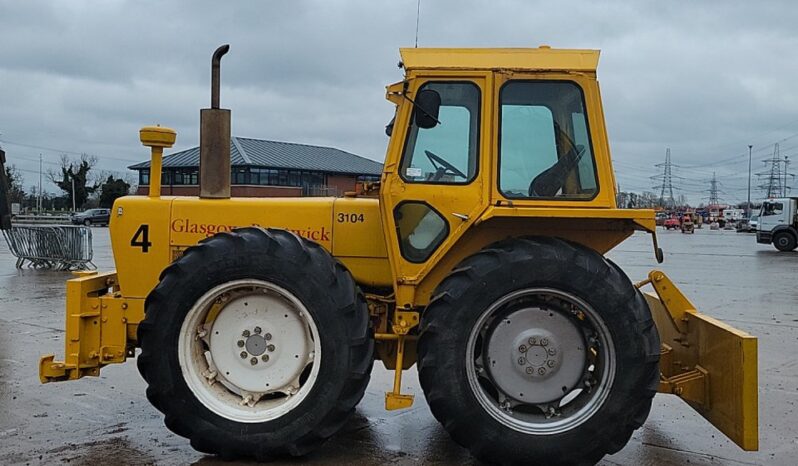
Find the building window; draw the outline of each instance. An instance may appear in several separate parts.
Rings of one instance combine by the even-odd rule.
[[[301,184],[303,188],[316,187],[323,186],[326,184],[325,181],[324,174],[319,172],[302,172]]]
[[[249,171],[247,167],[234,167],[232,170],[232,184],[241,185],[249,184]]]
[[[187,168],[183,170],[183,178],[184,184],[189,185],[198,185],[198,170],[196,169]]]
[[[267,169],[260,168],[256,168],[252,167],[250,170],[250,183],[254,185],[269,185],[269,174]]]
[[[282,186],[287,186],[288,184],[288,172],[285,170],[279,170],[278,173],[278,182],[275,184]]]
[[[325,172],[279,169],[243,166],[231,168],[231,184],[238,185],[283,186],[302,188],[304,192],[324,192],[327,196],[327,178]],[[197,167],[167,168],[162,173],[161,186],[199,186],[199,173]],[[150,168],[138,170],[138,185],[147,187],[150,183]],[[357,181],[380,181],[380,175],[349,175],[356,177]]]
[[[289,176],[288,185],[291,186],[301,186],[300,179],[300,172],[296,171],[289,171]]]
[[[270,185],[276,185],[278,181],[278,174],[277,170],[273,169],[265,169],[268,174],[268,179],[267,179],[265,184]]]
[[[173,169],[165,170],[162,175],[162,185],[198,185],[198,169],[194,168],[175,168]],[[147,169],[147,182],[148,178],[149,172]]]

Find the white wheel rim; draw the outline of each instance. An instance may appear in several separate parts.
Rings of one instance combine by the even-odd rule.
[[[200,403],[217,415],[233,421],[248,423],[259,423],[279,418],[297,407],[308,395],[317,380],[321,359],[321,347],[318,329],[311,315],[299,299],[284,288],[266,281],[250,279],[244,279],[224,283],[205,293],[189,310],[182,324],[178,344],[178,357],[183,379]]]
[[[600,409],[609,396],[615,376],[616,367],[614,343],[610,332],[596,311],[584,301],[573,295],[549,288],[530,288],[512,292],[499,299],[484,311],[471,331],[466,348],[466,372],[470,388],[478,402],[489,415],[505,426],[522,433],[537,435],[554,435],[571,430],[588,420]],[[580,353],[586,355],[595,354],[595,360],[586,361],[586,378],[590,380],[590,385],[566,387],[562,399],[543,404],[555,411],[547,413],[544,409],[539,413],[519,410],[525,403],[514,403],[504,394],[497,398],[480,383],[480,378],[490,379],[483,359],[475,356],[478,342],[485,327],[489,327],[492,319],[502,319],[502,309],[520,299],[539,296],[555,299],[570,307],[570,313],[592,328],[595,338],[595,347],[590,351]],[[529,390],[534,390],[534,384],[530,383]],[[552,309],[545,312],[557,312]]]

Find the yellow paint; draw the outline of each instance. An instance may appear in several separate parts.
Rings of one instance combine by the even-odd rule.
[[[333,255],[339,258],[387,258],[387,252],[378,203],[378,199],[368,198],[355,198],[345,197],[336,199],[334,203],[333,215],[334,231],[332,250]],[[353,242],[352,238],[358,239]]]
[[[460,261],[497,240],[531,235],[561,237],[605,254],[636,231],[650,232],[656,245],[654,211],[617,209],[615,182],[596,71],[600,52],[589,50],[560,50],[544,47],[533,49],[401,49],[405,79],[386,88],[386,97],[395,107],[395,123],[387,148],[378,199],[361,197],[329,198],[267,198],[201,199],[194,197],[159,197],[161,150],[174,144],[174,131],[158,127],[144,127],[140,133],[143,144],[152,148],[151,195],[119,198],[112,209],[111,236],[117,272],[80,276],[67,283],[66,358],[58,363],[50,354],[40,361],[41,381],[68,380],[96,374],[104,364],[123,361],[135,344],[135,329],[144,316],[143,304],[165,267],[196,243],[217,233],[250,226],[287,229],[326,248],[348,269],[367,294],[377,342],[377,354],[388,367],[397,368],[393,390],[386,394],[386,408],[397,409],[412,405],[412,395],[400,394],[402,370],[415,363],[418,318],[439,284]],[[499,89],[512,80],[570,81],[582,89],[597,182],[595,197],[579,199],[508,199],[498,190]],[[662,275],[651,275],[658,297],[646,296],[665,344],[662,390],[681,396],[744,449],[757,448],[756,339],[703,315]],[[468,184],[429,184],[403,181],[398,172],[413,112],[411,101],[427,81],[467,81],[479,87],[481,100],[476,178]],[[425,262],[412,263],[401,256],[397,228],[417,225],[423,212],[410,210],[397,222],[393,214],[399,204],[409,201],[423,202],[440,214],[448,226],[448,234]]]
[[[657,326],[664,349],[660,365],[662,376],[660,391],[674,394],[680,397],[743,449],[751,451],[758,449],[758,443],[757,338],[699,312],[664,273],[654,270],[648,276],[656,294],[648,293],[644,295],[648,303]]]
[[[151,148],[150,182],[149,189],[149,196],[154,197],[160,197],[163,149],[172,147],[176,139],[176,133],[173,129],[157,126],[145,126],[140,131],[140,140],[142,144]]]
[[[116,200],[111,210],[110,237],[120,285],[125,297],[144,299],[158,282],[159,273],[171,262],[169,239],[169,223],[171,204],[175,197],[166,197],[127,196]],[[147,242],[151,244],[146,248],[131,245],[135,236],[139,242],[144,240],[143,230],[147,231]]]
[[[120,295],[116,272],[105,272],[67,280],[65,361],[54,361],[54,355],[44,355],[40,360],[40,380],[44,383],[54,381],[79,379],[84,376],[98,376],[100,367],[108,364],[124,362],[128,354],[132,352],[135,341],[135,328],[143,316],[143,300],[125,298]]]
[[[414,394],[401,394],[401,383],[403,370],[395,370],[393,386],[393,390],[385,393],[385,410],[395,410],[408,408],[412,406],[414,399]],[[379,342],[384,342],[389,341],[395,344],[395,357],[394,368],[404,368],[405,343],[410,337],[407,336],[408,325],[401,325],[404,333],[382,334],[375,334],[375,339]],[[418,316],[416,315],[414,321],[418,323]],[[404,321],[401,316],[400,321]]]
[[[544,47],[537,48],[404,48],[400,49],[401,58],[406,70],[428,69],[437,70],[491,70],[498,69],[535,71],[546,70],[595,72],[598,64],[599,50],[575,50],[553,49]]]

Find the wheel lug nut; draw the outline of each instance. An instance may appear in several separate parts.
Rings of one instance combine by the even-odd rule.
[[[256,365],[258,362],[258,358],[254,357],[253,356],[250,360],[251,365]]]
[[[266,333],[264,336],[265,339],[267,340],[271,340],[272,336],[270,333]]]
[[[549,360],[547,361],[547,365],[549,368],[553,368],[555,365],[555,361],[551,360]]]
[[[518,364],[520,365],[524,365],[525,363],[525,358],[521,357],[519,357],[518,360]]]
[[[532,375],[534,371],[532,367],[527,367],[526,370],[525,370],[527,374]]]
[[[533,346],[536,345],[537,341],[538,340],[534,337],[530,337],[528,341],[529,344]]]
[[[245,359],[248,355],[249,354],[245,351],[243,351],[240,353],[240,357],[243,359]]]
[[[544,367],[540,367],[538,370],[538,374],[540,375],[544,375],[546,373],[546,369]]]
[[[548,354],[552,356],[556,355],[557,352],[555,348],[549,348],[547,352],[548,352]]]
[[[268,362],[269,360],[269,356],[267,354],[263,354],[261,358],[263,362]]]
[[[244,347],[245,343],[243,340],[239,340],[237,343],[237,346],[241,348],[242,347]]]
[[[249,330],[245,330],[242,332],[242,336],[245,337],[249,337],[250,335],[250,334]]]
[[[523,353],[527,351],[527,347],[524,345],[520,345],[518,349],[520,350],[518,351]]]
[[[256,334],[260,334],[262,330],[261,329],[260,327],[255,327],[254,329],[254,333]]]
[[[547,338],[542,338],[540,342],[541,345],[544,346],[548,345],[549,342]]]
[[[267,347],[267,349],[269,352],[273,352],[275,350],[275,346],[273,344],[269,344]]]

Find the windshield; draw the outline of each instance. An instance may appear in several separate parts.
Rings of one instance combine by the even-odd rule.
[[[400,171],[401,178],[409,182],[422,182],[442,184],[465,184],[473,179],[477,171],[478,135],[480,92],[478,87],[470,82],[427,82],[419,90],[429,89],[438,92],[441,98],[441,104],[438,117],[440,124],[428,129],[418,127],[412,117]]]

